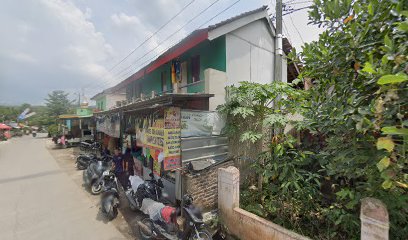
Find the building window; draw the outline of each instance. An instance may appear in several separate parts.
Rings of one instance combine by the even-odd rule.
[[[166,92],[167,90],[167,83],[166,72],[164,71],[162,72],[161,73],[161,90],[162,92]]]
[[[195,82],[200,81],[200,56],[198,55],[191,58],[192,79],[192,82]]]

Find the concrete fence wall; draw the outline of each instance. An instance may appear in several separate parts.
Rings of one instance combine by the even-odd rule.
[[[303,236],[291,231],[249,212],[239,208],[239,182],[240,176],[238,168],[231,167],[218,169],[218,206],[220,215],[220,219],[229,233],[243,240],[305,240],[310,238]],[[388,240],[388,231],[389,227],[388,218],[388,213],[386,207],[379,200],[371,198],[366,198],[362,200],[360,219],[361,217],[361,240]]]

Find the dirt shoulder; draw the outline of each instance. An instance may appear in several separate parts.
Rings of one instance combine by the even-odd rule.
[[[66,149],[56,148],[55,144],[51,140],[47,140],[46,147],[47,149],[64,172],[66,172],[77,185],[85,191],[87,191],[83,186],[82,171],[76,169],[75,165],[75,161],[76,157],[80,152],[78,148],[64,148]],[[118,216],[110,222],[128,239],[140,239],[138,232],[137,222],[143,218],[143,214],[139,212],[134,212],[129,208],[128,203],[124,194],[121,190],[120,197],[120,205]],[[96,219],[103,222],[108,223],[107,219],[100,213],[99,208],[100,196],[95,196],[88,192],[89,193],[88,197],[92,202],[95,209],[95,215]]]

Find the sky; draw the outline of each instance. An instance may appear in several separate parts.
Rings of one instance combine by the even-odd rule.
[[[0,105],[15,105],[25,103],[36,105],[44,104],[44,100],[52,90],[65,90],[71,99],[77,99],[79,93],[88,99],[97,93],[120,82],[156,57],[200,26],[205,27],[244,12],[268,5],[271,16],[275,14],[275,1],[253,0],[102,0],[2,0],[0,11]],[[318,35],[324,30],[308,24],[307,10],[302,10],[283,16],[283,33],[299,51],[303,44],[318,39]],[[311,5],[309,0],[282,0],[294,9]],[[158,32],[156,31],[171,19],[173,19]],[[118,63],[133,51],[131,55],[119,64]],[[217,17],[208,21],[219,13]]]

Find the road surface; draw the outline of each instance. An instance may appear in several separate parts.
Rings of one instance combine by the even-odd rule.
[[[19,137],[0,143],[0,240],[43,240],[47,239],[58,240],[111,240],[128,239],[111,223],[103,221],[97,218],[98,207],[92,202],[87,193],[70,178],[67,172],[57,164],[46,148],[46,139],[29,136]]]

